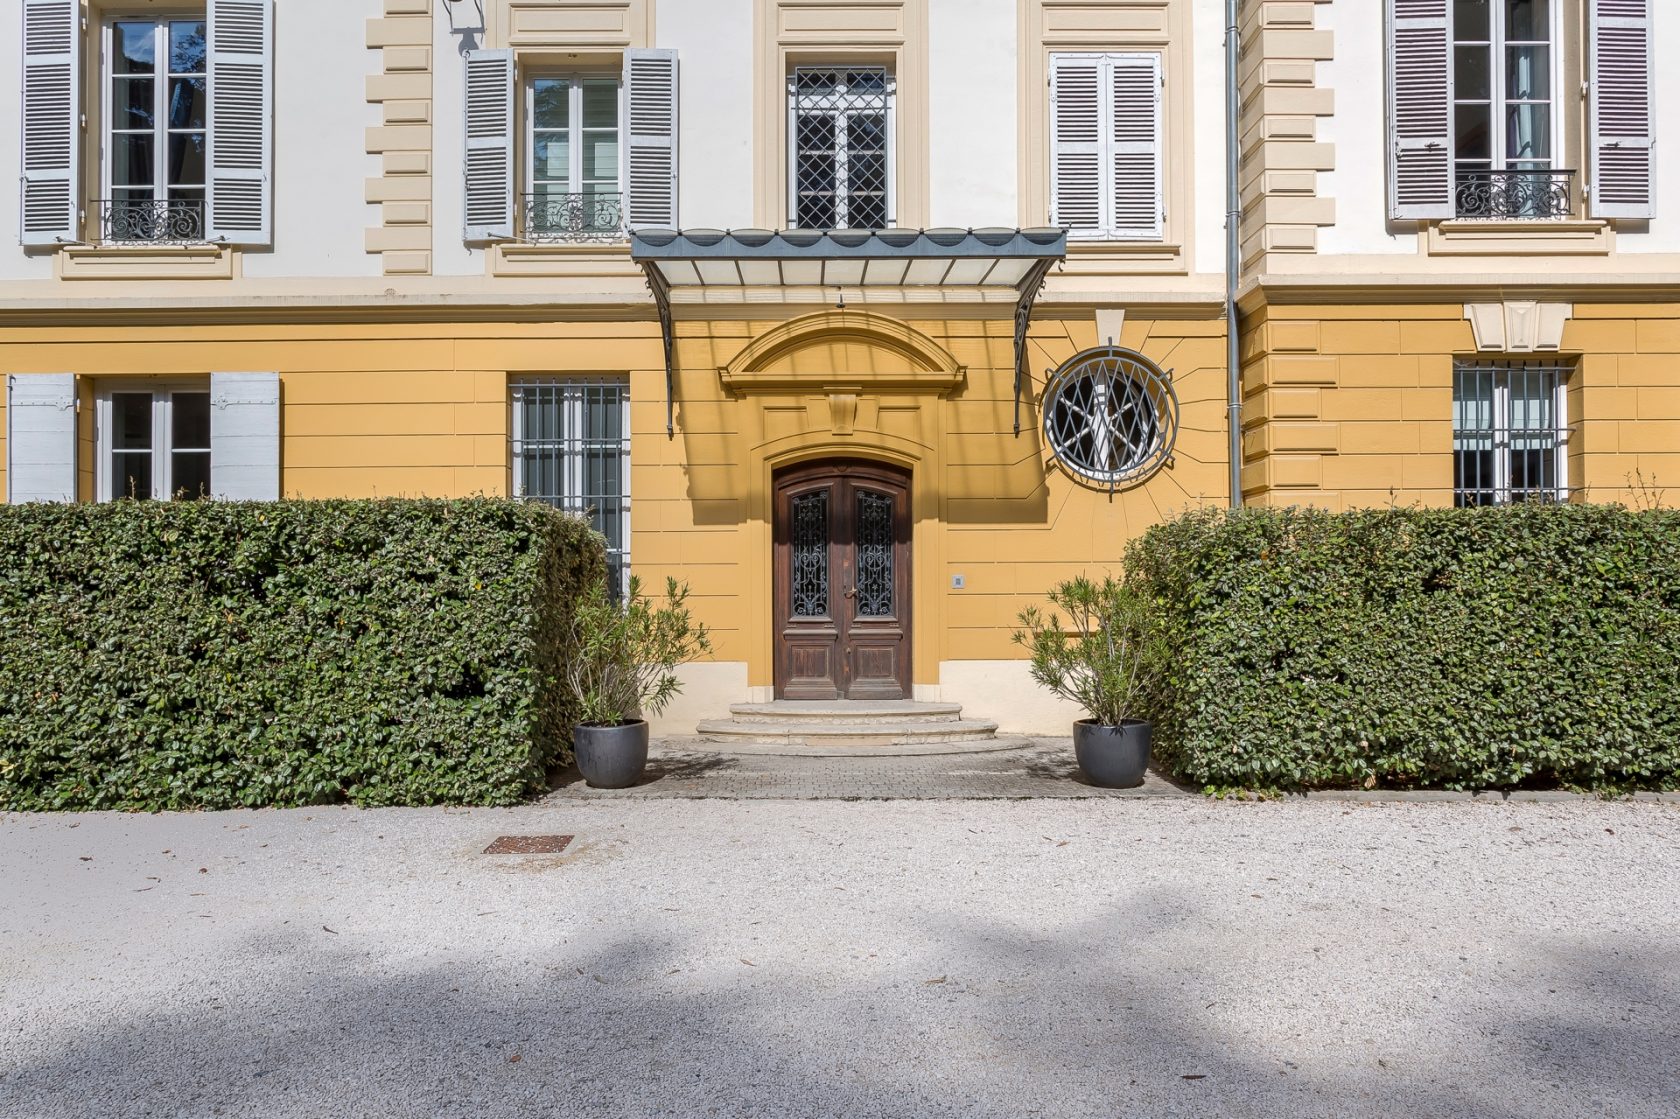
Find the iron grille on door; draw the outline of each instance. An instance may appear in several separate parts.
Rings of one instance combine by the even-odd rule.
[[[1568,499],[1566,450],[1565,391],[1568,369],[1559,365],[1531,362],[1460,362],[1454,369],[1454,429],[1455,505],[1459,507],[1506,504],[1516,501],[1563,501]]]
[[[520,497],[545,501],[565,511],[587,515],[607,541],[610,590],[623,595],[629,578],[630,504],[629,472],[630,460],[628,383],[620,378],[521,379],[512,386],[512,452],[514,493]]]
[[[884,67],[859,67],[795,67],[789,78],[789,117],[791,224],[801,229],[876,229],[891,226],[891,103],[894,79]]]

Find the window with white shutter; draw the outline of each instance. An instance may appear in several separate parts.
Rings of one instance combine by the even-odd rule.
[[[677,190],[678,160],[678,66],[676,50],[632,49],[625,52],[624,73],[628,121],[627,134],[628,191],[627,220],[630,227],[678,227]]]
[[[1559,165],[1562,131],[1559,116],[1562,93],[1558,0],[1388,0],[1389,158],[1390,216],[1400,221],[1454,218],[1535,220],[1568,218],[1577,212],[1576,170]]]
[[[1164,229],[1163,182],[1162,62],[1159,53],[1082,52],[1051,55],[1051,221],[1068,229],[1072,238],[1086,240],[1160,240]]]
[[[77,239],[80,207],[78,171],[81,36],[78,0],[24,0],[22,11],[22,90],[21,243],[26,246],[52,246]]]
[[[537,244],[620,240],[624,226],[621,145],[621,91],[619,75],[585,74],[543,74],[531,78],[525,86],[525,179],[520,205],[520,239]]]
[[[1652,100],[1652,23],[1654,0],[1588,0],[1590,11],[1591,212],[1594,217],[1644,219],[1655,217],[1653,105]]]
[[[6,461],[7,499],[9,503],[75,501],[76,486],[76,385],[73,373],[51,374],[14,374],[6,376]]]
[[[207,29],[204,17],[181,18],[117,17],[104,25],[101,55],[104,59],[102,194],[98,204],[100,240],[111,243],[201,243],[207,240],[205,216],[207,172]]]
[[[465,53],[466,104],[465,109],[465,241],[480,242],[511,239],[514,235],[514,167],[513,162],[514,56],[511,50],[478,50]]]
[[[191,500],[211,496],[213,461],[211,399],[206,380],[200,378],[175,383],[136,379],[95,386],[96,500]]]
[[[272,245],[273,30],[272,0],[209,0],[208,15],[208,234],[211,239],[246,246]]]

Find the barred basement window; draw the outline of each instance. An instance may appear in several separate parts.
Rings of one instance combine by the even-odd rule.
[[[789,78],[790,224],[798,229],[874,229],[891,227],[893,76],[883,67],[795,67]]]
[[[1518,501],[1567,501],[1569,492],[1567,484],[1566,367],[1542,362],[1459,362],[1454,371],[1454,435],[1455,505],[1459,507],[1509,504]]]
[[[513,491],[516,496],[549,503],[565,511],[586,515],[607,540],[610,590],[622,596],[628,585],[630,526],[630,440],[628,383],[624,378],[538,378],[517,380],[512,387],[512,439]]]

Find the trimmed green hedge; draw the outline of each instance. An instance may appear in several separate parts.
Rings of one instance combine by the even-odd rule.
[[[1565,505],[1456,510],[1396,509],[1339,514],[1293,509],[1194,512],[1152,530],[1129,549],[1127,575],[1161,605],[1174,654],[1156,712],[1156,753],[1177,775],[1210,788],[1259,790],[1337,787],[1501,788],[1542,785],[1614,790],[1680,786],[1680,512]]]
[[[0,506],[0,808],[162,810],[351,802],[359,805],[512,804],[542,786],[548,766],[565,760],[573,712],[556,673],[571,609],[583,586],[604,574],[604,546],[582,521],[534,503],[477,499],[234,503],[210,502]]]

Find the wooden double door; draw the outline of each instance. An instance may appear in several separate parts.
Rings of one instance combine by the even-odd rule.
[[[774,477],[774,565],[775,685],[778,698],[884,700],[910,697],[910,479],[907,473],[882,464],[852,460],[827,460],[786,469]]]

